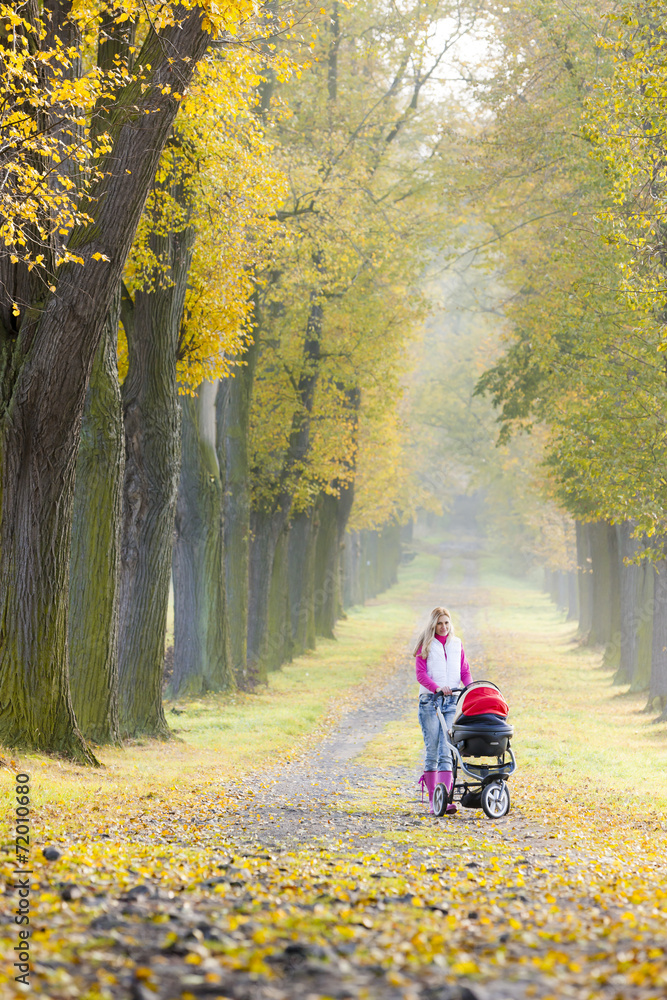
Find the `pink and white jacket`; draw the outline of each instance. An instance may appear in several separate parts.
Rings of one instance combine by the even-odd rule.
[[[451,688],[464,687],[472,682],[471,671],[462,645],[459,639],[451,635],[445,636],[436,635],[431,643],[427,658],[423,657],[420,652],[416,658],[416,678],[420,685],[420,693],[436,692],[440,688],[447,686]]]

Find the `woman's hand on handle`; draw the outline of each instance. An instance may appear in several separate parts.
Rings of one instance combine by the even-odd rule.
[[[451,688],[447,686],[442,686],[444,687],[439,688],[437,693],[441,693],[445,696],[451,696],[453,692]]]

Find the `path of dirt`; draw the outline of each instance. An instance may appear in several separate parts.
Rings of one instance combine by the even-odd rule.
[[[326,843],[343,836],[366,835],[374,830],[375,821],[363,811],[350,811],[349,801],[373,789],[374,768],[354,762],[369,741],[373,740],[388,724],[413,712],[417,726],[415,693],[414,660],[407,647],[392,664],[392,672],[382,687],[370,689],[357,709],[345,713],[330,734],[300,759],[273,773],[268,771],[258,796],[244,803],[249,818],[245,831],[247,844],[260,843],[267,847],[291,848],[323,838]],[[477,625],[477,542],[440,546],[441,565],[422,613],[437,604],[451,603],[450,577],[464,577],[456,586],[456,604],[453,610],[458,630],[465,635],[467,656],[474,672],[482,669],[482,648]],[[403,827],[414,825],[422,811],[418,780],[422,769],[416,760],[414,767],[384,769],[380,777],[389,777],[398,788],[407,808]],[[479,813],[464,810],[458,818],[458,822],[479,818]],[[382,833],[377,830],[377,840],[382,840]]]

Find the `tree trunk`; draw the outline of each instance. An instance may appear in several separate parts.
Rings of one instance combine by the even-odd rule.
[[[321,528],[321,516],[319,498],[317,503],[307,511],[300,513],[293,518],[289,535],[288,562],[288,586],[290,597],[291,631],[293,646],[293,655],[298,655],[307,650],[315,648],[315,610],[314,606],[316,549]]]
[[[637,650],[635,667],[631,679],[630,691],[647,691],[650,685],[652,654],[654,606],[654,588],[655,574],[654,565],[645,559],[639,566],[638,597],[637,601],[639,611],[636,624],[637,632]]]
[[[368,573],[367,578],[367,597],[372,600],[381,592],[382,588],[380,581],[380,533],[375,530],[370,530],[365,533],[366,537],[366,550],[367,554],[366,565]]]
[[[276,545],[289,520],[293,499],[291,479],[305,460],[310,450],[310,421],[319,371],[323,313],[320,293],[313,291],[303,345],[303,363],[296,388],[296,403],[288,444],[277,483],[276,497],[270,506],[252,510],[250,524],[248,627],[248,645],[247,649],[248,669],[255,678],[265,679],[263,669],[260,663],[261,648],[266,638],[269,594]],[[319,255],[315,255],[315,265],[320,266]]]
[[[112,151],[99,163],[100,177],[85,205],[95,222],[76,230],[69,239],[69,249],[81,257],[85,265],[65,264],[55,274],[36,268],[34,294],[18,323],[11,313],[17,272],[26,265],[11,265],[6,256],[0,263],[0,673],[0,743],[60,753],[88,763],[96,763],[76,724],[70,697],[68,651],[68,586],[75,469],[87,387],[101,335],[158,162],[179,105],[165,87],[184,91],[211,37],[202,27],[202,11],[174,8],[179,23],[159,33],[149,30],[136,63],[147,69],[145,81],[129,83],[113,102],[109,123]],[[53,294],[47,291],[51,283],[58,286]]]
[[[366,578],[368,573],[366,543],[366,532],[362,529],[357,532],[357,542],[356,567],[357,573],[356,584],[354,587],[356,594],[357,603],[363,605],[365,602],[367,594]]]
[[[592,628],[593,616],[593,584],[590,539],[590,523],[575,522],[577,550],[577,569],[579,600],[579,633],[587,640]]]
[[[162,679],[176,500],[180,469],[180,407],[177,390],[176,367],[180,327],[194,235],[190,228],[164,236],[151,235],[151,246],[157,258],[167,264],[169,281],[156,280],[157,287],[150,292],[136,291],[134,302],[123,292],[123,318],[128,344],[128,371],[122,390],[125,429],[126,459],[123,495],[123,528],[121,548],[119,670],[121,732],[126,736],[147,735],[166,737],[169,733],[162,706]]]
[[[567,621],[577,621],[579,617],[578,578],[578,574],[573,571],[568,571],[567,576]]]
[[[343,547],[343,607],[348,608],[360,603],[359,594],[360,566],[360,540],[358,531],[348,531],[345,536]]]
[[[620,598],[618,546],[614,527],[606,522],[596,522],[590,525],[591,555],[593,574],[593,619],[588,642],[592,645],[612,645],[612,648],[620,647]]]
[[[70,577],[69,628],[70,682],[75,715],[83,735],[99,744],[119,742],[118,699],[118,580],[120,561],[120,534],[124,447],[121,399],[117,368],[117,334],[120,312],[120,292],[120,288],[108,318],[94,364],[86,400],[76,471]]]
[[[266,680],[266,651],[269,640],[268,634],[269,622],[269,598],[276,547],[282,531],[285,529],[286,517],[280,509],[277,513],[267,513],[263,511],[252,511],[250,520],[251,538],[249,553],[248,635],[247,642],[247,663],[248,679],[251,684]]]
[[[320,498],[320,526],[315,557],[315,589],[314,600],[316,633],[330,638],[334,638],[334,629],[336,622],[343,612],[344,598],[343,594],[344,560],[344,541],[354,497],[354,476],[357,458],[353,457],[346,462],[348,474],[347,480],[337,482],[338,495],[322,494]],[[339,389],[343,391],[349,410],[354,415],[354,437],[356,442],[358,434],[358,416],[361,403],[361,392],[359,388],[339,385]]]
[[[375,583],[375,576],[377,560],[377,555],[374,544],[374,532],[363,528],[360,532],[360,585],[359,589],[360,603],[364,604],[367,599],[374,597],[376,592]]]
[[[395,584],[398,578],[398,569],[400,562],[401,545],[399,525],[393,523],[384,526],[380,537],[382,557],[382,569],[379,592],[383,592]]]
[[[659,710],[663,719],[667,714],[667,558],[662,558],[654,565],[654,595],[651,667],[648,706],[651,710]]]
[[[339,497],[324,495],[321,500],[320,525],[315,562],[315,622],[317,634],[330,638],[334,637],[335,624],[340,615],[342,606],[341,583],[341,562],[343,539],[353,500],[353,487],[342,488]]]
[[[643,611],[640,600],[641,593],[642,573],[641,566],[634,563],[626,564],[626,560],[631,560],[636,557],[641,547],[639,541],[632,537],[633,524],[626,521],[617,526],[620,569],[620,652],[619,665],[614,678],[615,683],[622,684],[630,683],[637,670],[640,617]]]
[[[274,553],[268,599],[267,626],[260,654],[262,677],[269,671],[279,669],[282,664],[291,660],[294,647],[292,638],[291,613],[292,594],[289,585],[288,560],[289,540],[292,531],[286,528],[279,536]]]
[[[344,607],[362,603],[375,597],[396,583],[401,559],[401,527],[395,523],[384,526],[381,530],[363,529],[357,532],[348,532],[342,547],[342,590]],[[344,510],[341,514],[341,524],[346,524],[348,513]]]
[[[312,604],[313,578],[310,540],[316,525],[315,507],[311,507],[306,511],[301,512],[293,517],[290,526],[288,542],[288,574],[287,587],[290,597],[290,630],[292,641],[293,655],[299,655],[308,648],[309,620],[312,616]]]
[[[184,397],[182,404],[182,453],[180,482],[176,508],[173,575],[175,624],[174,665],[170,688],[170,696],[193,695],[229,689],[236,682],[230,663],[225,595],[222,508],[222,489],[215,449],[215,404],[216,384],[204,384],[198,388],[198,398]]]
[[[362,586],[363,577],[365,566],[364,567],[365,554],[363,544],[363,538],[361,530],[353,533],[353,543],[350,550],[351,562],[351,575],[350,588],[352,596],[352,605],[364,604],[364,596]]]
[[[248,445],[250,433],[250,411],[258,348],[257,329],[255,337],[244,356],[245,364],[236,371],[235,376],[220,380],[216,400],[216,446],[223,493],[224,559],[227,615],[229,626],[229,643],[231,667],[240,687],[246,687],[247,638],[248,633],[249,550],[250,540],[250,494]]]

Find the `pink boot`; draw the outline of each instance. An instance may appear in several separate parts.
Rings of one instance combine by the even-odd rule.
[[[424,788],[427,789],[429,801],[429,813],[433,814],[433,794],[436,782],[436,771],[424,771],[419,781],[422,786],[422,803]]]
[[[444,784],[448,792],[451,792],[453,780],[453,776],[451,771],[437,771],[435,782],[436,784],[440,783]],[[457,806],[452,802],[447,805],[446,810],[446,814],[455,814],[457,811]]]

